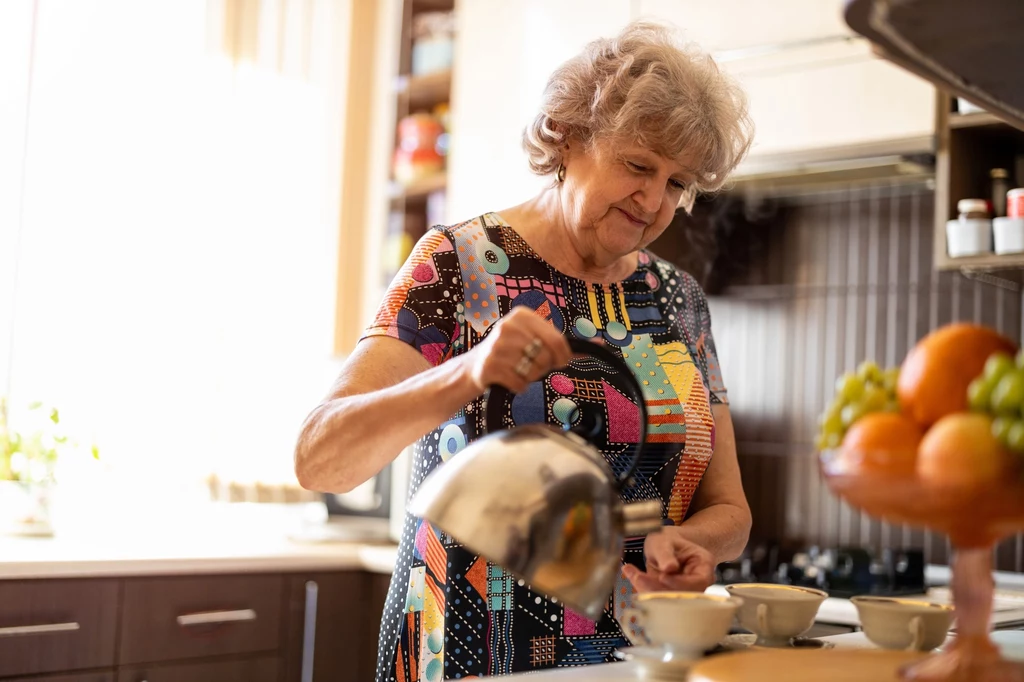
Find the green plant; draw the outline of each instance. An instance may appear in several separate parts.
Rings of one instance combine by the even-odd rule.
[[[65,453],[80,450],[78,443],[70,438],[63,430],[58,410],[38,402],[29,405],[20,429],[16,429],[9,420],[9,413],[6,398],[0,396],[0,480],[10,480],[31,483],[50,482],[54,480],[55,467],[60,456]],[[93,445],[88,449],[94,459],[100,458],[97,447]]]

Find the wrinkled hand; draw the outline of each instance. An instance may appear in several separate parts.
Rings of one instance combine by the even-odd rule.
[[[632,565],[623,566],[623,574],[633,585],[636,592],[671,591],[691,591],[702,592],[715,582],[715,562],[711,553],[699,545],[685,538],[674,528],[668,527],[647,536],[644,544],[647,572],[643,571]]]

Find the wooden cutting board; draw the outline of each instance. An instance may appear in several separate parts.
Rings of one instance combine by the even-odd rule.
[[[703,660],[690,670],[688,682],[900,682],[899,669],[905,664],[921,658],[926,654],[913,652],[858,650],[812,650],[761,649],[716,655]]]

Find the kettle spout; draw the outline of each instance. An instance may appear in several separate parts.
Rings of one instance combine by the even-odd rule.
[[[623,532],[626,537],[632,537],[649,534],[663,527],[662,508],[661,502],[656,499],[623,504],[622,508]]]

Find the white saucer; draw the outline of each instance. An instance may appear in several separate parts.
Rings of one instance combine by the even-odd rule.
[[[647,646],[633,646],[615,650],[612,655],[619,659],[631,662],[636,665],[642,679],[646,680],[671,682],[685,679],[688,671],[699,659],[672,657],[663,647]]]

